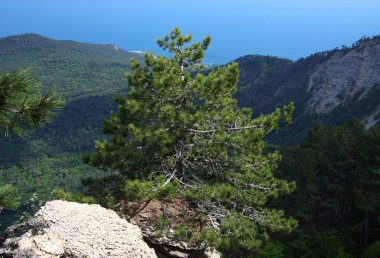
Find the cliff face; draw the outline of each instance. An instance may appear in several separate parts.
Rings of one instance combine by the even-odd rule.
[[[315,71],[310,77],[307,90],[311,93],[312,96],[308,102],[308,111],[316,113],[328,113],[349,99],[355,98],[360,101],[369,93],[374,86],[380,84],[380,39],[376,39],[361,44],[348,52],[337,52],[324,63],[316,67]]]
[[[103,257],[127,258],[138,257],[144,258],[157,257],[153,249],[149,247],[143,240],[142,232],[138,227],[119,217],[116,212],[102,208],[98,205],[91,205],[60,201],[51,201],[41,208],[31,221],[28,223],[31,229],[20,237],[10,238],[5,241],[3,248],[0,248],[0,257],[47,257],[51,258],[58,257],[98,258]]]
[[[291,101],[295,101],[294,124],[277,137],[276,143],[295,143],[305,135],[308,128],[317,121],[321,121],[327,124],[334,125],[341,124],[354,117],[359,117],[368,128],[380,122],[380,37],[360,40],[350,48],[345,47],[315,54],[293,62],[282,62],[273,69],[266,72],[265,76],[258,75],[253,79],[246,74],[264,73],[257,69],[252,69],[253,58],[248,56],[237,59],[241,72],[239,91],[236,95],[240,105],[252,108],[255,115],[272,112],[279,107]],[[263,78],[259,82],[256,78]]]

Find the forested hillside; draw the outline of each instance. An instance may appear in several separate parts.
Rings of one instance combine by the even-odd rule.
[[[277,209],[283,209],[299,221],[299,227],[290,237],[274,236],[275,242],[269,243],[258,253],[243,249],[235,250],[240,255],[256,255],[262,257],[356,257],[372,243],[375,250],[380,236],[379,205],[379,126],[375,126],[380,121],[380,38],[374,37],[359,40],[350,47],[343,47],[309,56],[296,61],[268,56],[250,55],[236,59],[240,70],[238,90],[234,95],[240,107],[250,107],[254,118],[261,114],[267,114],[292,101],[296,104],[292,124],[273,133],[267,138],[271,143],[294,146],[288,147],[270,146],[282,154],[282,160],[276,173],[281,178],[295,182],[297,187],[293,194],[270,204]],[[103,121],[123,103],[114,102],[114,96],[120,94],[125,96],[128,91],[124,74],[131,69],[129,63],[132,57],[142,61],[142,55],[124,51],[113,45],[99,45],[49,39],[35,34],[27,34],[0,39],[0,73],[28,67],[45,89],[55,89],[66,101],[65,106],[51,123],[40,129],[27,139],[0,139],[0,184],[9,183],[16,186],[23,201],[27,201],[33,196],[42,201],[53,198],[51,192],[55,187],[70,192],[81,192],[84,188],[79,179],[89,176],[96,177],[104,173],[82,162],[82,155],[93,152],[95,140],[108,139],[103,133]],[[24,211],[30,212],[33,205],[25,205],[15,212],[7,210],[2,214],[2,227],[23,216]],[[328,125],[342,125],[353,117],[359,118],[340,127],[312,126],[318,121]],[[100,189],[91,192],[100,195],[105,194]],[[316,256],[303,256],[319,250]],[[86,180],[90,184],[98,181]]]
[[[35,132],[30,138],[22,139],[16,138],[6,139],[0,139],[0,177],[2,183],[10,183],[18,186],[17,188],[24,201],[28,199],[35,193],[42,201],[51,198],[51,190],[56,187],[71,191],[77,191],[81,189],[80,177],[94,175],[98,173],[92,168],[83,164],[81,160],[81,153],[92,150],[95,139],[102,136],[102,121],[116,106],[113,101],[114,94],[123,92],[127,90],[123,74],[128,71],[131,58],[141,59],[141,54],[131,53],[120,49],[113,45],[100,45],[81,43],[73,41],[57,41],[35,34],[26,34],[24,35],[12,36],[0,39],[0,73],[28,68],[44,90],[55,89],[61,97],[65,99],[65,106],[53,122]]]
[[[313,126],[309,131],[306,138],[297,146],[293,147],[281,148],[283,159],[280,163],[277,176],[289,180],[294,180],[297,184],[296,190],[289,196],[285,196],[275,204],[283,208],[290,214],[298,219],[299,227],[292,237],[280,239],[277,246],[283,251],[283,257],[299,257],[306,253],[317,255],[312,257],[349,257],[348,253],[359,258],[359,253],[375,242],[373,248],[379,248],[380,230],[380,145],[380,125],[375,126],[367,130],[357,118],[337,127],[328,127],[319,123]],[[361,257],[378,257],[376,256],[364,255]]]
[[[129,62],[131,58],[141,59],[141,54],[127,52],[113,45],[100,45],[83,43],[72,41],[60,41],[54,40],[35,34],[24,34],[0,39],[0,55],[1,61],[0,68],[0,72],[9,71],[21,68],[30,68],[36,77],[42,84],[45,89],[50,88],[56,88],[57,92],[67,101],[78,98],[88,96],[111,95],[125,87],[124,74],[129,68]]]

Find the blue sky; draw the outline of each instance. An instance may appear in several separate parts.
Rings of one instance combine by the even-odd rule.
[[[157,37],[169,32],[174,26],[179,26],[184,33],[192,33],[195,39],[200,39],[208,34],[212,36],[213,42],[206,56],[205,63],[225,63],[245,54],[260,54],[277,56],[295,59],[317,52],[343,45],[350,45],[364,35],[369,36],[380,34],[380,0],[236,0],[217,0],[213,1],[201,0],[98,0],[0,0],[0,37],[32,32],[56,39],[67,39],[101,44],[112,43],[126,50],[136,50],[160,52],[155,43]]]

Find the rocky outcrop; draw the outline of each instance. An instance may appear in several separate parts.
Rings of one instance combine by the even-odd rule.
[[[308,108],[311,113],[328,113],[340,105],[346,100],[355,98],[358,101],[365,97],[375,85],[380,85],[380,39],[376,39],[367,41],[350,50],[336,52],[329,60],[317,67],[315,72],[310,77],[308,85],[308,91],[313,95],[308,103]]]
[[[103,208],[98,205],[81,204],[57,200],[46,203],[27,224],[32,228],[22,236],[7,239],[0,250],[0,257],[58,257],[86,257],[91,258],[116,257],[120,258],[125,257],[139,257],[144,258],[157,257],[153,249],[148,246],[143,240],[142,232],[138,227],[119,217],[116,212]]]
[[[189,206],[187,202],[181,199],[163,200],[149,199],[151,200],[137,202],[119,203],[118,210],[126,216],[126,218],[134,224],[138,225],[142,232],[145,241],[151,246],[155,248],[158,257],[163,258],[220,258],[220,253],[213,248],[208,247],[203,243],[196,243],[190,240],[191,236],[199,231],[202,226],[202,221],[198,218],[199,214]],[[188,225],[187,229],[183,232],[182,238],[177,235],[178,226],[182,224]]]
[[[377,109],[374,109],[372,113],[371,113],[365,117],[363,119],[364,124],[366,128],[369,128],[375,125],[380,122],[380,103],[379,103],[376,108]]]
[[[354,43],[351,47],[342,47],[327,51],[316,53],[293,62],[282,62],[275,66],[269,65],[269,75],[257,65],[258,58],[253,58],[249,56],[242,57],[236,60],[239,64],[240,71],[239,90],[235,95],[240,106],[252,108],[254,117],[264,113],[267,114],[273,112],[277,107],[281,107],[293,101],[295,105],[295,111],[293,115],[293,123],[287,128],[282,129],[279,133],[271,134],[267,139],[273,143],[284,145],[295,145],[306,135],[309,128],[318,121],[330,125],[341,125],[354,117],[359,118],[364,124],[368,128],[380,123],[380,36],[375,36],[371,38],[363,38]],[[270,61],[275,59],[260,57],[267,64],[274,64]]]

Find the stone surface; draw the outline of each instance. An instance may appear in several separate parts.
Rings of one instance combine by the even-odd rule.
[[[197,212],[192,209],[187,202],[181,199],[161,200],[149,199],[151,200],[138,202],[119,203],[118,207],[118,211],[122,212],[132,223],[138,225],[142,232],[145,241],[151,246],[155,248],[157,255],[161,258],[220,258],[220,254],[214,248],[208,248],[205,244],[185,242],[174,237],[175,228],[179,224],[192,221],[188,234],[191,235],[194,233],[199,231],[202,224],[198,217]],[[169,224],[166,229],[165,236],[158,236],[155,226],[159,218],[164,218]]]
[[[336,52],[328,61],[323,63],[316,68],[314,73],[310,76],[308,84],[308,91],[313,95],[308,103],[308,111],[312,113],[320,113],[324,114],[328,113],[348,99],[354,99],[358,102],[365,97],[375,85],[380,85],[380,39],[375,39],[370,41],[361,43],[359,46],[346,52]],[[375,115],[370,114],[368,118],[364,120],[366,124],[371,125],[377,122],[373,119],[380,111],[380,105],[377,110],[373,111]]]
[[[86,257],[91,258],[116,257],[120,258],[125,257],[131,258],[136,257],[146,258],[157,257],[153,249],[149,247],[143,240],[142,232],[138,227],[119,217],[116,212],[103,208],[98,205],[92,205],[61,201],[50,201],[38,211],[30,224],[33,228],[20,237],[7,239],[0,251],[0,255],[7,255],[15,257]]]

